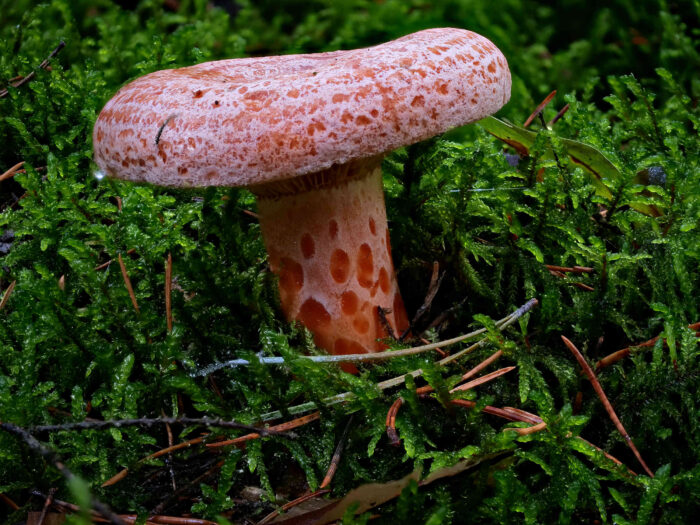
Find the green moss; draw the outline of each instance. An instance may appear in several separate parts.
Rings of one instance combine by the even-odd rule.
[[[0,0],[0,85],[35,70],[36,78],[0,99],[0,167],[4,170],[24,159],[26,171],[0,185],[0,228],[6,240],[0,267],[0,287],[17,284],[0,317],[0,420],[26,427],[86,419],[205,415],[255,424],[265,413],[349,391],[356,395],[350,403],[321,408],[321,420],[297,430],[298,438],[270,437],[216,455],[200,445],[142,463],[140,459],[169,444],[162,427],[54,432],[36,436],[59,453],[98,498],[120,512],[148,512],[162,503],[163,514],[262,518],[281,500],[319,486],[351,412],[353,419],[332,492],[336,497],[363,483],[396,480],[420,466],[426,473],[469,457],[484,459],[465,474],[421,488],[414,483],[396,500],[377,509],[384,521],[531,523],[679,523],[691,521],[700,496],[698,391],[700,384],[697,337],[686,325],[700,320],[700,170],[697,6],[689,2],[616,2],[594,10],[587,1],[568,0],[555,9],[533,2],[445,1],[242,2],[228,12],[203,1],[181,1],[177,12],[151,0],[125,10],[108,0],[35,2]],[[296,359],[297,355],[317,352],[308,333],[284,322],[256,220],[243,212],[255,210],[252,195],[236,188],[180,191],[96,179],[92,174],[90,132],[100,107],[128,80],[151,71],[226,57],[334,49],[374,44],[418,29],[441,25],[467,27],[489,36],[507,55],[514,77],[512,100],[499,115],[519,123],[555,87],[560,93],[543,114],[547,121],[567,102],[571,109],[549,130],[540,129],[529,156],[513,167],[503,154],[505,146],[476,125],[392,153],[383,165],[395,265],[409,313],[422,306],[434,260],[445,275],[439,292],[416,332],[449,308],[452,314],[427,334],[436,340],[468,331],[472,324],[490,328],[489,343],[456,366],[442,371],[427,357],[401,358],[348,375],[335,366]],[[57,498],[76,502],[89,498],[12,435],[0,431],[0,490],[23,506],[7,518],[12,524],[43,504],[29,492],[58,487]],[[614,350],[661,335],[668,343],[635,350],[632,356],[600,373],[601,384],[656,477],[632,476],[576,437],[581,436],[641,471],[559,337],[570,337],[592,363]],[[549,430],[523,437],[501,430],[514,424],[445,403],[457,376],[498,349],[502,350],[501,366],[516,365],[518,370],[463,396],[483,405],[514,406],[540,414]],[[588,174],[568,158],[562,138],[574,138],[603,152],[622,176],[606,183],[614,198],[601,197]],[[501,336],[491,322],[532,297],[541,305]],[[398,394],[406,401],[396,420],[402,446],[392,447],[385,436],[385,414]],[[168,333],[163,296],[167,254],[173,258],[173,331]],[[420,368],[426,376],[384,393],[375,386],[379,381]],[[553,277],[543,264],[592,266],[591,274]],[[234,357],[252,360],[251,367],[223,368],[205,378],[196,372]],[[135,312],[116,259],[122,256],[140,309]],[[36,67],[62,39],[67,44],[46,72]],[[176,443],[199,436],[200,428],[172,427]],[[632,203],[655,204],[664,214],[654,218],[631,209]],[[285,356],[287,367],[262,366],[256,355]],[[243,499],[243,487],[261,487],[261,503]],[[416,396],[416,387],[428,383],[438,392],[430,400]],[[112,487],[99,486],[125,467],[130,475]],[[172,498],[171,469],[185,499]],[[241,431],[216,429],[215,434],[235,438]]]

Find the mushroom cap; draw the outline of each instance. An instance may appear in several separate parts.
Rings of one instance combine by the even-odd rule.
[[[223,60],[148,74],[124,86],[103,108],[93,130],[94,159],[105,175],[169,186],[245,186],[265,183],[323,170],[333,165],[388,152],[482,118],[499,110],[510,98],[511,77],[505,57],[488,39],[467,30],[448,28],[424,30],[375,47],[314,54]]]

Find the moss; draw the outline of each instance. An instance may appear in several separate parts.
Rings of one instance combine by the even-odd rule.
[[[352,412],[353,418],[332,493],[339,497],[360,484],[401,478],[419,465],[425,473],[470,457],[484,459],[465,474],[427,486],[410,485],[398,499],[379,508],[380,520],[447,522],[677,523],[691,521],[700,493],[698,451],[700,373],[697,337],[687,326],[700,320],[700,188],[696,10],[689,2],[618,2],[597,11],[571,0],[554,10],[537,2],[510,0],[496,10],[486,1],[398,1],[228,2],[180,1],[178,10],[147,0],[123,9],[110,1],[56,1],[46,4],[18,0],[0,3],[0,83],[36,70],[36,78],[0,99],[0,165],[5,169],[23,160],[25,171],[0,185],[2,244],[1,287],[17,283],[0,316],[0,420],[25,427],[86,419],[205,415],[253,423],[277,409],[290,419],[289,407],[350,390],[353,401],[322,408],[320,420],[297,430],[298,438],[269,437],[217,454],[199,445],[142,463],[140,459],[169,444],[163,427],[53,432],[36,436],[59,453],[99,499],[121,512],[148,512],[159,506],[165,514],[255,519],[320,483]],[[348,375],[335,366],[299,360],[297,355],[316,352],[309,334],[284,322],[255,219],[253,196],[236,188],[180,191],[96,179],[92,174],[90,134],[96,115],[109,97],[126,81],[150,71],[220,58],[368,45],[435,25],[458,25],[484,33],[505,51],[514,72],[513,98],[500,115],[520,123],[552,88],[560,92],[543,114],[547,121],[567,102],[571,109],[549,131],[533,123],[538,134],[529,156],[510,163],[505,146],[477,125],[392,153],[383,164],[395,264],[409,313],[422,306],[434,260],[445,274],[439,292],[415,332],[446,311],[452,312],[426,334],[440,340],[482,325],[490,329],[489,343],[456,366],[441,370],[425,357],[401,358]],[[0,431],[0,490],[23,506],[6,519],[13,524],[44,503],[29,492],[58,487],[57,498],[79,503],[87,497],[13,436]],[[600,372],[601,384],[657,478],[633,477],[576,437],[581,435],[637,470],[637,464],[559,338],[562,333],[573,340],[592,363],[611,352],[659,335],[665,339]],[[478,405],[514,406],[540,414],[549,431],[523,436],[501,430],[514,425],[484,414],[447,405],[447,390],[462,372],[500,348],[501,366],[516,365],[517,370],[466,395]],[[618,180],[606,181],[613,198],[600,197],[590,176],[568,157],[562,138],[576,138],[603,153],[621,174]],[[494,332],[492,319],[537,296],[541,305],[502,336]],[[385,436],[385,415],[398,394],[406,401],[396,420],[402,446],[392,447]],[[380,380],[423,367],[426,376],[384,393],[375,386]],[[167,254],[173,257],[173,331],[167,329],[164,289]],[[554,277],[543,264],[593,267],[589,274]],[[224,367],[207,376],[197,372],[235,357],[253,361],[251,367]],[[172,426],[176,443],[199,436],[201,429]],[[67,44],[46,71],[36,67],[62,39]],[[285,356],[287,367],[258,365],[257,354]],[[633,203],[655,204],[664,214],[655,218],[633,210]],[[140,311],[134,309],[117,260],[121,255]],[[109,488],[99,485],[127,466],[128,477]],[[436,389],[433,399],[420,398],[414,390],[427,382]],[[261,502],[241,496],[250,486],[262,488]],[[184,498],[172,497],[171,469]],[[216,429],[215,435],[237,437],[242,431]]]

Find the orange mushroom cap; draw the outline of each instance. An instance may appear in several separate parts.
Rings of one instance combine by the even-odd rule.
[[[472,32],[450,27],[425,30],[370,48],[314,54],[224,60],[151,73],[124,86],[105,106],[95,124],[93,135],[95,160],[106,175],[169,186],[242,186],[265,183],[323,170],[333,165],[381,154],[482,118],[497,111],[510,97],[511,78],[505,58],[489,40]]]

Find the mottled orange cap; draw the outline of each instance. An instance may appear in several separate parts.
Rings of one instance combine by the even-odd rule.
[[[108,102],[97,119],[93,134],[95,160],[105,175],[169,186],[248,185],[265,183],[323,170],[331,166],[384,153],[474,121],[496,112],[510,97],[511,78],[505,58],[488,39],[469,31],[451,28],[437,28],[418,32],[372,48],[314,54],[224,60],[152,73],[127,84]]]

